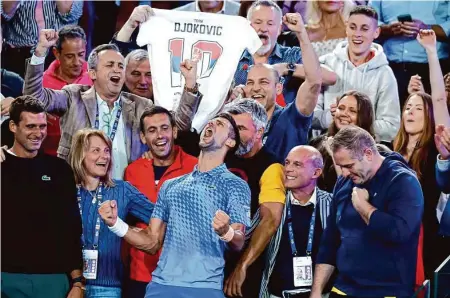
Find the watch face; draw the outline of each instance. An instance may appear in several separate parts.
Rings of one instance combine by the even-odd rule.
[[[292,63],[289,63],[288,66],[288,70],[291,71],[295,71],[296,67],[296,65]]]

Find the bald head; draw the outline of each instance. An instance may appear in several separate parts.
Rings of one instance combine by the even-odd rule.
[[[311,146],[303,145],[294,147],[286,157],[284,170],[285,176],[285,186],[290,189],[297,189],[311,186],[311,185],[315,186],[317,180],[321,175],[323,167],[323,158],[318,150]]]
[[[272,78],[273,82],[278,83],[280,82],[280,77],[278,73],[274,67],[272,65],[260,63],[258,63],[256,64],[251,66],[249,71],[249,75],[252,71],[255,72],[255,71],[262,72],[266,72],[272,76]]]

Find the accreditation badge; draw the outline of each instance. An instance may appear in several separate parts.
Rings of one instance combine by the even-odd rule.
[[[312,286],[313,275],[312,272],[312,260],[310,256],[305,256],[307,257],[294,257],[293,260],[293,269],[294,285],[295,287],[299,287]]]
[[[83,275],[85,279],[96,279],[97,275],[98,257],[98,250],[83,250]]]

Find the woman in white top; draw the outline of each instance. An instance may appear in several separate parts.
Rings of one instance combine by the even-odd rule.
[[[338,43],[346,39],[346,35],[345,29],[349,13],[355,5],[353,1],[349,0],[325,1],[313,0],[307,2],[306,17],[307,29],[310,41],[318,57],[333,51]]]

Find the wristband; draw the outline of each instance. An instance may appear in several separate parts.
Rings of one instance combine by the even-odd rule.
[[[122,238],[124,237],[127,232],[129,227],[122,219],[118,217],[116,222],[112,227],[108,227],[109,230],[118,236]]]
[[[220,236],[220,239],[223,241],[228,243],[229,242],[233,239],[235,232],[235,231],[230,225],[228,230],[224,235]]]

